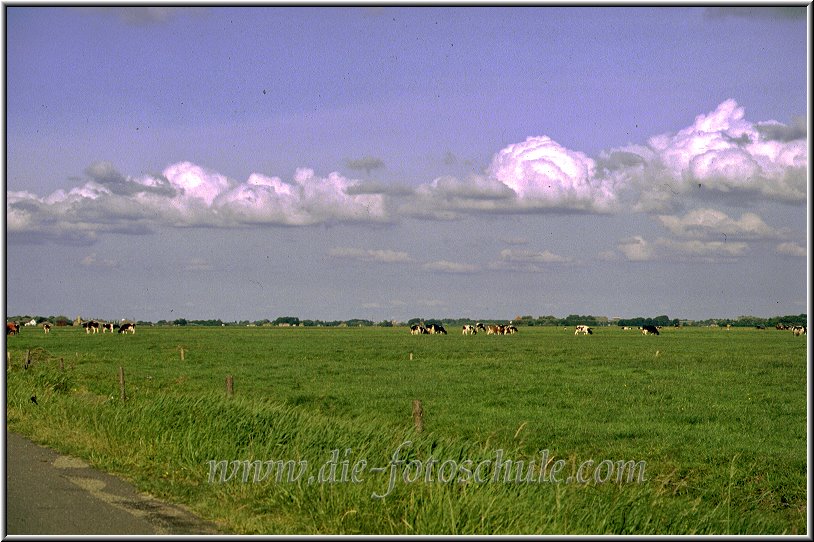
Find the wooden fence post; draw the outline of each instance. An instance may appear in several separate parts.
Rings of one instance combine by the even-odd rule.
[[[413,352],[410,352],[409,355],[410,362],[411,361],[413,360]]]
[[[31,351],[32,350],[28,349],[26,355],[26,359],[24,365],[24,369],[27,369],[29,366],[31,362]]]
[[[123,367],[119,366],[119,376],[120,394],[120,398],[122,401],[126,401],[125,380]]]
[[[185,360],[185,352],[184,348],[181,348],[180,351],[180,360],[183,361]]]
[[[415,426],[416,432],[423,432],[423,410],[422,405],[420,400],[413,400],[412,407],[413,420]]]
[[[227,395],[228,397],[232,397],[234,392],[233,383],[233,376],[230,375],[226,377],[226,389]]]
[[[60,371],[63,371],[64,373],[64,359],[61,357],[60,356],[59,365]]]

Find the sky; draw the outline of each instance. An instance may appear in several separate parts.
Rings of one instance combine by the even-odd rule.
[[[306,319],[512,318],[519,315],[667,316],[692,319],[799,314],[807,311],[808,235],[808,7],[652,7],[635,6],[407,7],[243,6],[26,7],[5,5],[6,315],[61,315],[88,318],[255,320],[289,315]]]

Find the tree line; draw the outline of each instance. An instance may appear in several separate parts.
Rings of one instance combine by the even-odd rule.
[[[735,318],[714,318],[702,320],[671,319],[667,315],[614,319],[603,316],[583,315],[572,314],[565,317],[547,316],[517,316],[511,320],[460,318],[412,318],[405,322],[400,322],[391,320],[375,321],[367,319],[332,320],[302,319],[292,316],[284,316],[273,319],[226,321],[219,319],[192,319],[180,318],[172,320],[161,319],[155,322],[138,320],[135,324],[145,326],[198,326],[213,327],[236,326],[278,327],[282,326],[323,327],[387,327],[420,324],[428,325],[435,324],[450,327],[472,325],[478,322],[504,324],[512,323],[518,326],[573,326],[581,324],[596,327],[611,325],[637,327],[646,325],[663,326],[708,326],[712,325],[740,327],[754,327],[759,326],[774,327],[779,324],[791,326],[798,325],[807,325],[807,315],[803,313],[798,315],[775,316],[766,318],[746,315]],[[7,321],[26,323],[35,320],[38,325],[46,322],[59,327],[76,325],[80,318],[72,319],[65,316],[46,316],[19,315],[7,317]]]

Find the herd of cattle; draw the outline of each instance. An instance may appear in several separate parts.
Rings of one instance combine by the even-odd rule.
[[[135,323],[130,323],[126,322],[121,324],[115,323],[102,323],[92,320],[81,324],[87,335],[99,333],[100,327],[103,333],[109,332],[114,333],[117,329],[119,334],[126,334],[128,333],[135,334]],[[7,336],[12,335],[18,335],[21,327],[19,323],[15,322],[7,322]],[[42,327],[45,334],[49,334],[52,326],[49,322],[43,322]]]
[[[513,334],[518,332],[518,328],[513,325],[487,325],[477,322],[474,326],[467,324],[462,327],[462,335],[475,335],[480,331],[484,332],[488,335],[504,335]],[[431,334],[447,334],[446,330],[442,325],[436,324],[422,325],[424,324],[415,324],[410,327],[410,331],[412,335]]]
[[[475,335],[480,331],[484,332],[488,335],[504,335],[513,334],[518,332],[518,328],[512,324],[506,325],[485,325],[479,322],[474,325],[467,324],[462,326],[462,335]],[[446,330],[443,326],[436,324],[422,325],[424,324],[415,324],[410,327],[410,331],[412,335],[430,334],[447,334]],[[791,330],[795,336],[807,335],[807,326],[791,326],[784,324],[777,324],[776,329],[781,330]],[[662,326],[644,325],[637,328],[644,335],[660,335],[660,330]],[[586,325],[577,325],[575,328],[575,335],[583,334],[588,335],[593,335],[593,328]],[[622,329],[626,331],[633,328],[629,326],[623,326]],[[757,326],[757,329],[765,329],[765,326]],[[730,329],[731,326],[727,325],[726,329]]]
[[[518,333],[518,328],[511,324],[506,325],[496,324],[488,325],[478,322],[474,325],[467,324],[462,326],[462,335],[475,335],[479,331],[484,332],[488,335],[508,335]],[[118,331],[119,334],[135,333],[135,323],[102,323],[93,320],[81,323],[86,334],[97,334],[101,327],[102,333]],[[412,335],[431,334],[447,334],[446,330],[442,325],[433,323],[428,325],[414,324],[409,328]],[[791,330],[795,336],[807,335],[807,326],[792,326],[779,323],[775,326],[777,330]],[[661,326],[645,325],[638,328],[643,335],[659,335]],[[21,325],[16,322],[7,322],[7,336],[19,334]],[[574,335],[586,334],[593,335],[593,328],[586,325],[576,325]],[[51,333],[51,323],[43,322],[42,327],[45,334]],[[630,326],[624,326],[622,330],[631,330]],[[765,329],[765,326],[758,325],[756,329]],[[729,330],[731,326],[727,325],[725,329]]]

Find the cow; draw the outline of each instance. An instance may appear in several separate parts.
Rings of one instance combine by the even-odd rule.
[[[643,335],[653,334],[654,335],[660,335],[659,331],[656,326],[650,325],[644,325],[639,328],[641,331]]]
[[[801,326],[797,325],[792,328],[793,335],[797,336],[806,335],[807,333],[807,327],[805,326]]]
[[[414,335],[424,334],[427,332],[425,327],[421,325],[417,324],[415,324],[411,326],[411,334]]]
[[[626,331],[631,329],[631,327],[627,326],[623,326],[623,328],[622,329]]]
[[[518,328],[517,327],[513,325],[509,325],[504,328],[504,333],[507,334],[513,334],[518,332]]]
[[[114,328],[113,323],[106,323],[102,324],[102,330],[103,334],[109,331],[113,333]]]
[[[504,326],[500,325],[489,325],[487,328],[487,335],[500,335],[504,334]]]
[[[95,321],[89,321],[82,324],[83,328],[85,328],[86,334],[88,334],[92,333],[97,334],[99,330],[99,323]]]
[[[122,323],[118,331],[119,334],[124,334],[128,332],[135,334],[135,324],[131,323]]]
[[[786,330],[790,329],[788,325],[781,323],[777,323],[775,327],[776,327],[777,330]]]
[[[7,325],[7,336],[10,335],[18,335],[19,333],[19,326],[17,323],[13,322],[8,322]]]
[[[475,327],[467,324],[468,325],[463,325],[462,332],[463,335],[473,335],[477,333],[477,331]]]
[[[51,327],[50,323],[46,322],[45,321],[42,325],[44,333],[49,335]]]
[[[446,329],[441,325],[439,324],[435,324],[434,327],[434,333],[437,334],[442,334],[446,335],[447,333]]]
[[[576,325],[575,335],[582,334],[593,334],[593,329],[586,325]]]
[[[766,326],[764,325],[756,325],[755,328],[759,330],[765,330],[766,328]]]
[[[476,331],[479,330],[485,332],[487,331],[487,329],[485,325],[480,322],[477,322],[475,326]]]

